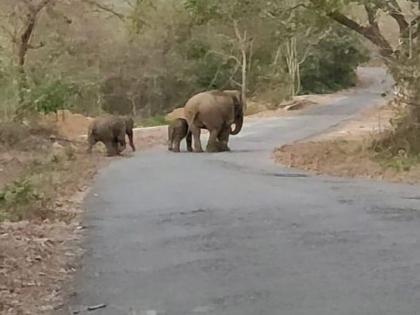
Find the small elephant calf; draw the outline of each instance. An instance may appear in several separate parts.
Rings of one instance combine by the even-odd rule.
[[[186,138],[187,146],[187,150],[192,153],[192,135],[189,131],[188,124],[186,120],[182,118],[178,118],[172,121],[171,121],[168,127],[168,150],[175,152],[180,152],[180,144],[183,139]]]
[[[134,123],[132,118],[115,116],[106,116],[97,118],[93,121],[89,127],[88,134],[88,153],[92,152],[92,147],[98,142],[103,142],[106,147],[108,156],[119,155],[126,147],[126,143],[125,136],[127,135],[129,139],[129,143],[133,151],[136,151],[133,140],[133,129]]]

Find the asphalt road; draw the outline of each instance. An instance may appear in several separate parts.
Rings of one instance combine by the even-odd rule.
[[[163,147],[144,152],[138,152],[134,158],[116,161],[100,174],[86,203],[87,253],[76,281],[77,294],[70,303],[77,309],[81,305],[107,304],[106,308],[88,313],[98,315],[158,314],[177,315],[204,314],[231,315],[420,315],[420,191],[418,187],[365,181],[310,176],[297,170],[290,170],[274,164],[269,157],[274,147],[321,132],[352,116],[362,109],[381,102],[382,86],[379,82],[329,106],[319,107],[293,117],[264,119],[248,123],[240,135],[232,138],[231,145],[233,152],[216,154],[176,154],[168,152]],[[377,77],[384,76],[377,70],[369,70]]]

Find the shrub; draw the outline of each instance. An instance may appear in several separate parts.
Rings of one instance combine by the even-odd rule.
[[[17,180],[10,184],[5,186],[3,190],[0,193],[0,207],[1,217],[4,219],[17,220],[21,220],[29,216],[30,216],[30,211],[37,211],[41,209],[42,197],[37,192],[31,182],[27,178],[22,178]]]
[[[57,80],[33,87],[29,92],[29,102],[33,104],[37,112],[43,113],[47,113],[56,112],[61,109],[65,109],[71,107],[71,100],[77,93],[77,89],[75,85]]]
[[[324,93],[333,92],[341,89],[350,87],[356,85],[356,69],[362,63],[369,60],[367,50],[363,48],[359,40],[351,33],[345,29],[339,28],[330,35],[320,41],[314,50],[312,54],[307,57],[301,68],[302,94],[315,93]]]

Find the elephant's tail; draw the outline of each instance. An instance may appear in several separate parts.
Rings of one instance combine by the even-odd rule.
[[[188,133],[191,133],[191,128],[190,126],[196,123],[197,115],[198,117],[198,112],[195,112],[191,119],[191,121],[188,121],[187,119],[188,127]]]
[[[170,125],[168,128],[168,146],[170,142],[171,144],[171,142],[173,135],[173,129]]]

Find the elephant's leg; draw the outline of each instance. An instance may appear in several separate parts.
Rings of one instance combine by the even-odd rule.
[[[168,146],[168,150],[171,151],[173,150],[173,135],[174,131],[171,125],[170,127],[169,125],[168,130],[168,140],[167,144]]]
[[[87,153],[89,153],[89,155],[92,151],[93,146],[95,145],[97,141],[96,140],[94,136],[93,135],[89,135],[88,138],[88,146]]]
[[[126,149],[126,135],[125,130],[121,130],[117,135],[114,140],[114,141],[116,144],[116,151],[118,155]]]
[[[117,154],[118,152],[118,143],[115,142],[115,141],[109,140],[111,141],[105,141],[104,144],[106,148],[107,154],[107,156],[113,156]]]
[[[187,148],[188,152],[192,152],[193,151],[192,146],[192,133],[190,132],[188,132],[186,138]]]
[[[124,138],[123,140],[119,140],[117,143],[118,150],[118,154],[122,152],[126,149],[126,142]]]
[[[180,152],[180,146],[182,139],[183,138],[179,136],[175,136],[173,150],[173,152]]]
[[[194,151],[199,153],[203,151],[200,138],[201,133],[201,129],[196,127],[192,125],[190,128],[190,130],[194,138]]]
[[[221,151],[230,151],[228,144],[230,133],[230,128],[228,127],[224,128],[223,128],[219,134],[218,138],[219,140],[219,146]]]
[[[169,151],[173,151],[173,149],[174,139],[172,138],[171,137],[168,141],[168,149]]]
[[[118,137],[114,137],[109,143],[107,146],[106,144],[107,148],[108,156],[111,156],[120,155],[120,154],[125,148],[126,147],[125,138],[123,139],[119,139]]]
[[[214,129],[209,131],[210,133],[210,134],[206,150],[208,152],[220,152],[219,147],[218,138],[217,140],[220,131],[216,129],[216,130]]]

